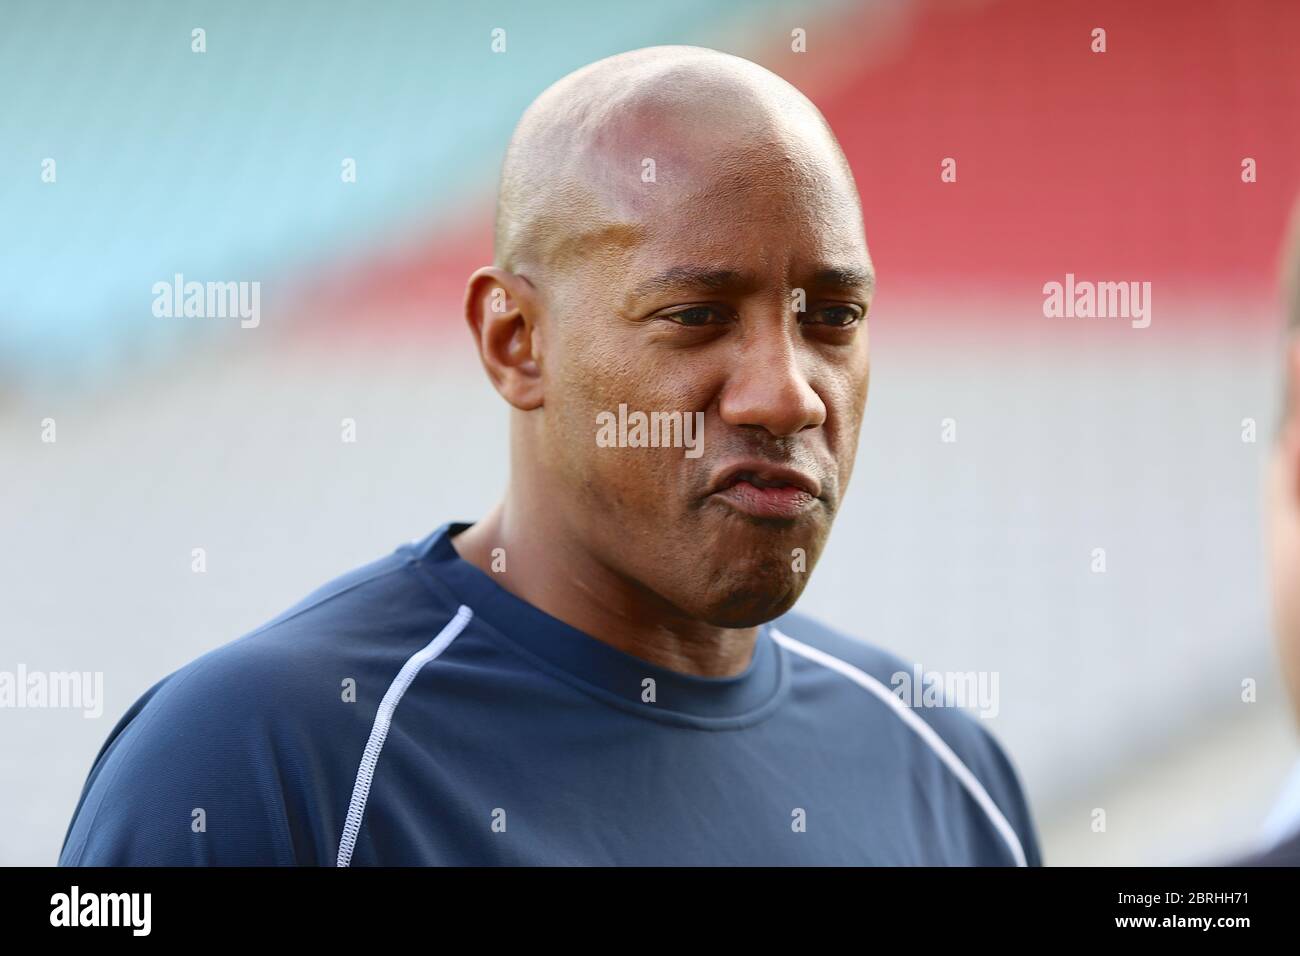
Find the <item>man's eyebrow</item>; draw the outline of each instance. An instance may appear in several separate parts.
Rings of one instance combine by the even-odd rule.
[[[663,271],[638,284],[632,292],[632,300],[636,301],[658,294],[691,289],[702,289],[708,291],[747,291],[758,287],[762,283],[758,277],[733,270],[691,266],[676,266]],[[870,294],[876,285],[874,271],[854,266],[820,268],[811,277],[813,286],[826,288],[861,289]]]
[[[732,270],[690,266],[676,266],[663,271],[638,284],[632,292],[633,301],[657,294],[690,288],[697,288],[709,291],[742,290],[757,286],[758,282],[755,277]]]
[[[845,267],[828,267],[817,270],[812,277],[814,285],[825,287],[834,287],[846,289],[861,289],[868,293],[874,292],[876,281],[875,273],[869,269],[865,269],[854,266]]]

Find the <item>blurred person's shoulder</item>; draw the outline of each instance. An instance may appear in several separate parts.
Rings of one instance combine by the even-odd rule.
[[[421,648],[458,610],[454,599],[414,569],[422,542],[415,542],[331,580],[256,630],[211,650],[154,683],[122,716],[97,754],[58,860],[63,865],[193,865],[329,864],[356,772],[356,756],[364,750],[384,692],[405,660]]]
[[[936,701],[927,691],[926,672],[896,653],[829,626],[801,612],[791,611],[773,621],[779,641],[797,657],[834,675],[839,680],[856,686],[864,699],[873,702],[878,719],[870,725],[870,732],[891,734],[910,752],[934,756],[961,784],[973,803],[1010,838],[1003,825],[1011,827],[1029,865],[1041,865],[1041,854],[1029,804],[1013,761],[983,720],[965,707],[955,705],[950,693]]]
[[[1222,865],[1231,866],[1256,867],[1300,867],[1300,830],[1298,830],[1277,844],[1242,857],[1229,861]]]

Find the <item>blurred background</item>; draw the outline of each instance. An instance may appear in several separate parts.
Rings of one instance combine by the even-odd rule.
[[[9,2],[0,16],[0,595],[0,670],[103,672],[103,716],[88,720],[77,710],[0,709],[0,864],[53,864],[93,757],[126,707],[167,672],[257,626],[325,581],[449,520],[476,520],[501,493],[507,468],[505,406],[485,381],[459,313],[467,273],[490,260],[495,178],[514,121],[539,91],[572,69],[613,52],[668,42],[709,46],[751,58],[795,83],[824,111],[855,167],[881,287],[872,312],[873,382],[853,489],[800,608],[931,669],[997,671],[1000,712],[989,722],[1025,778],[1049,864],[1185,863],[1215,858],[1255,841],[1298,754],[1268,630],[1259,488],[1277,402],[1280,315],[1274,277],[1288,209],[1300,185],[1300,6],[1283,1],[679,0],[614,5],[597,0],[464,4],[388,0],[382,3]],[[1078,280],[1151,282],[1151,326],[1138,330],[1125,318],[1045,318],[1043,284]],[[153,285],[187,280],[261,283],[260,320],[156,317]],[[192,572],[193,549],[205,549],[206,573]],[[956,182],[941,180],[943,160],[955,159]],[[343,419],[355,421],[355,442],[340,440]]]

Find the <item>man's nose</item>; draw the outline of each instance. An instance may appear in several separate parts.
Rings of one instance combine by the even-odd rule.
[[[779,329],[766,329],[746,343],[737,356],[720,401],[719,414],[728,425],[762,427],[777,438],[792,435],[804,429],[822,425],[826,418],[826,407],[801,368],[798,344],[792,337],[799,334],[797,330],[792,333],[787,325]]]

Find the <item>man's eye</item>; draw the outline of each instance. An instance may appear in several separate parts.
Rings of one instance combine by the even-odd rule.
[[[722,320],[716,309],[709,307],[692,307],[667,314],[664,317],[684,326],[697,327],[711,324],[715,321]]]
[[[861,320],[863,313],[857,306],[847,305],[837,305],[823,308],[815,311],[812,315],[820,317],[812,319],[814,324],[822,324],[833,327],[843,328],[852,326]]]

